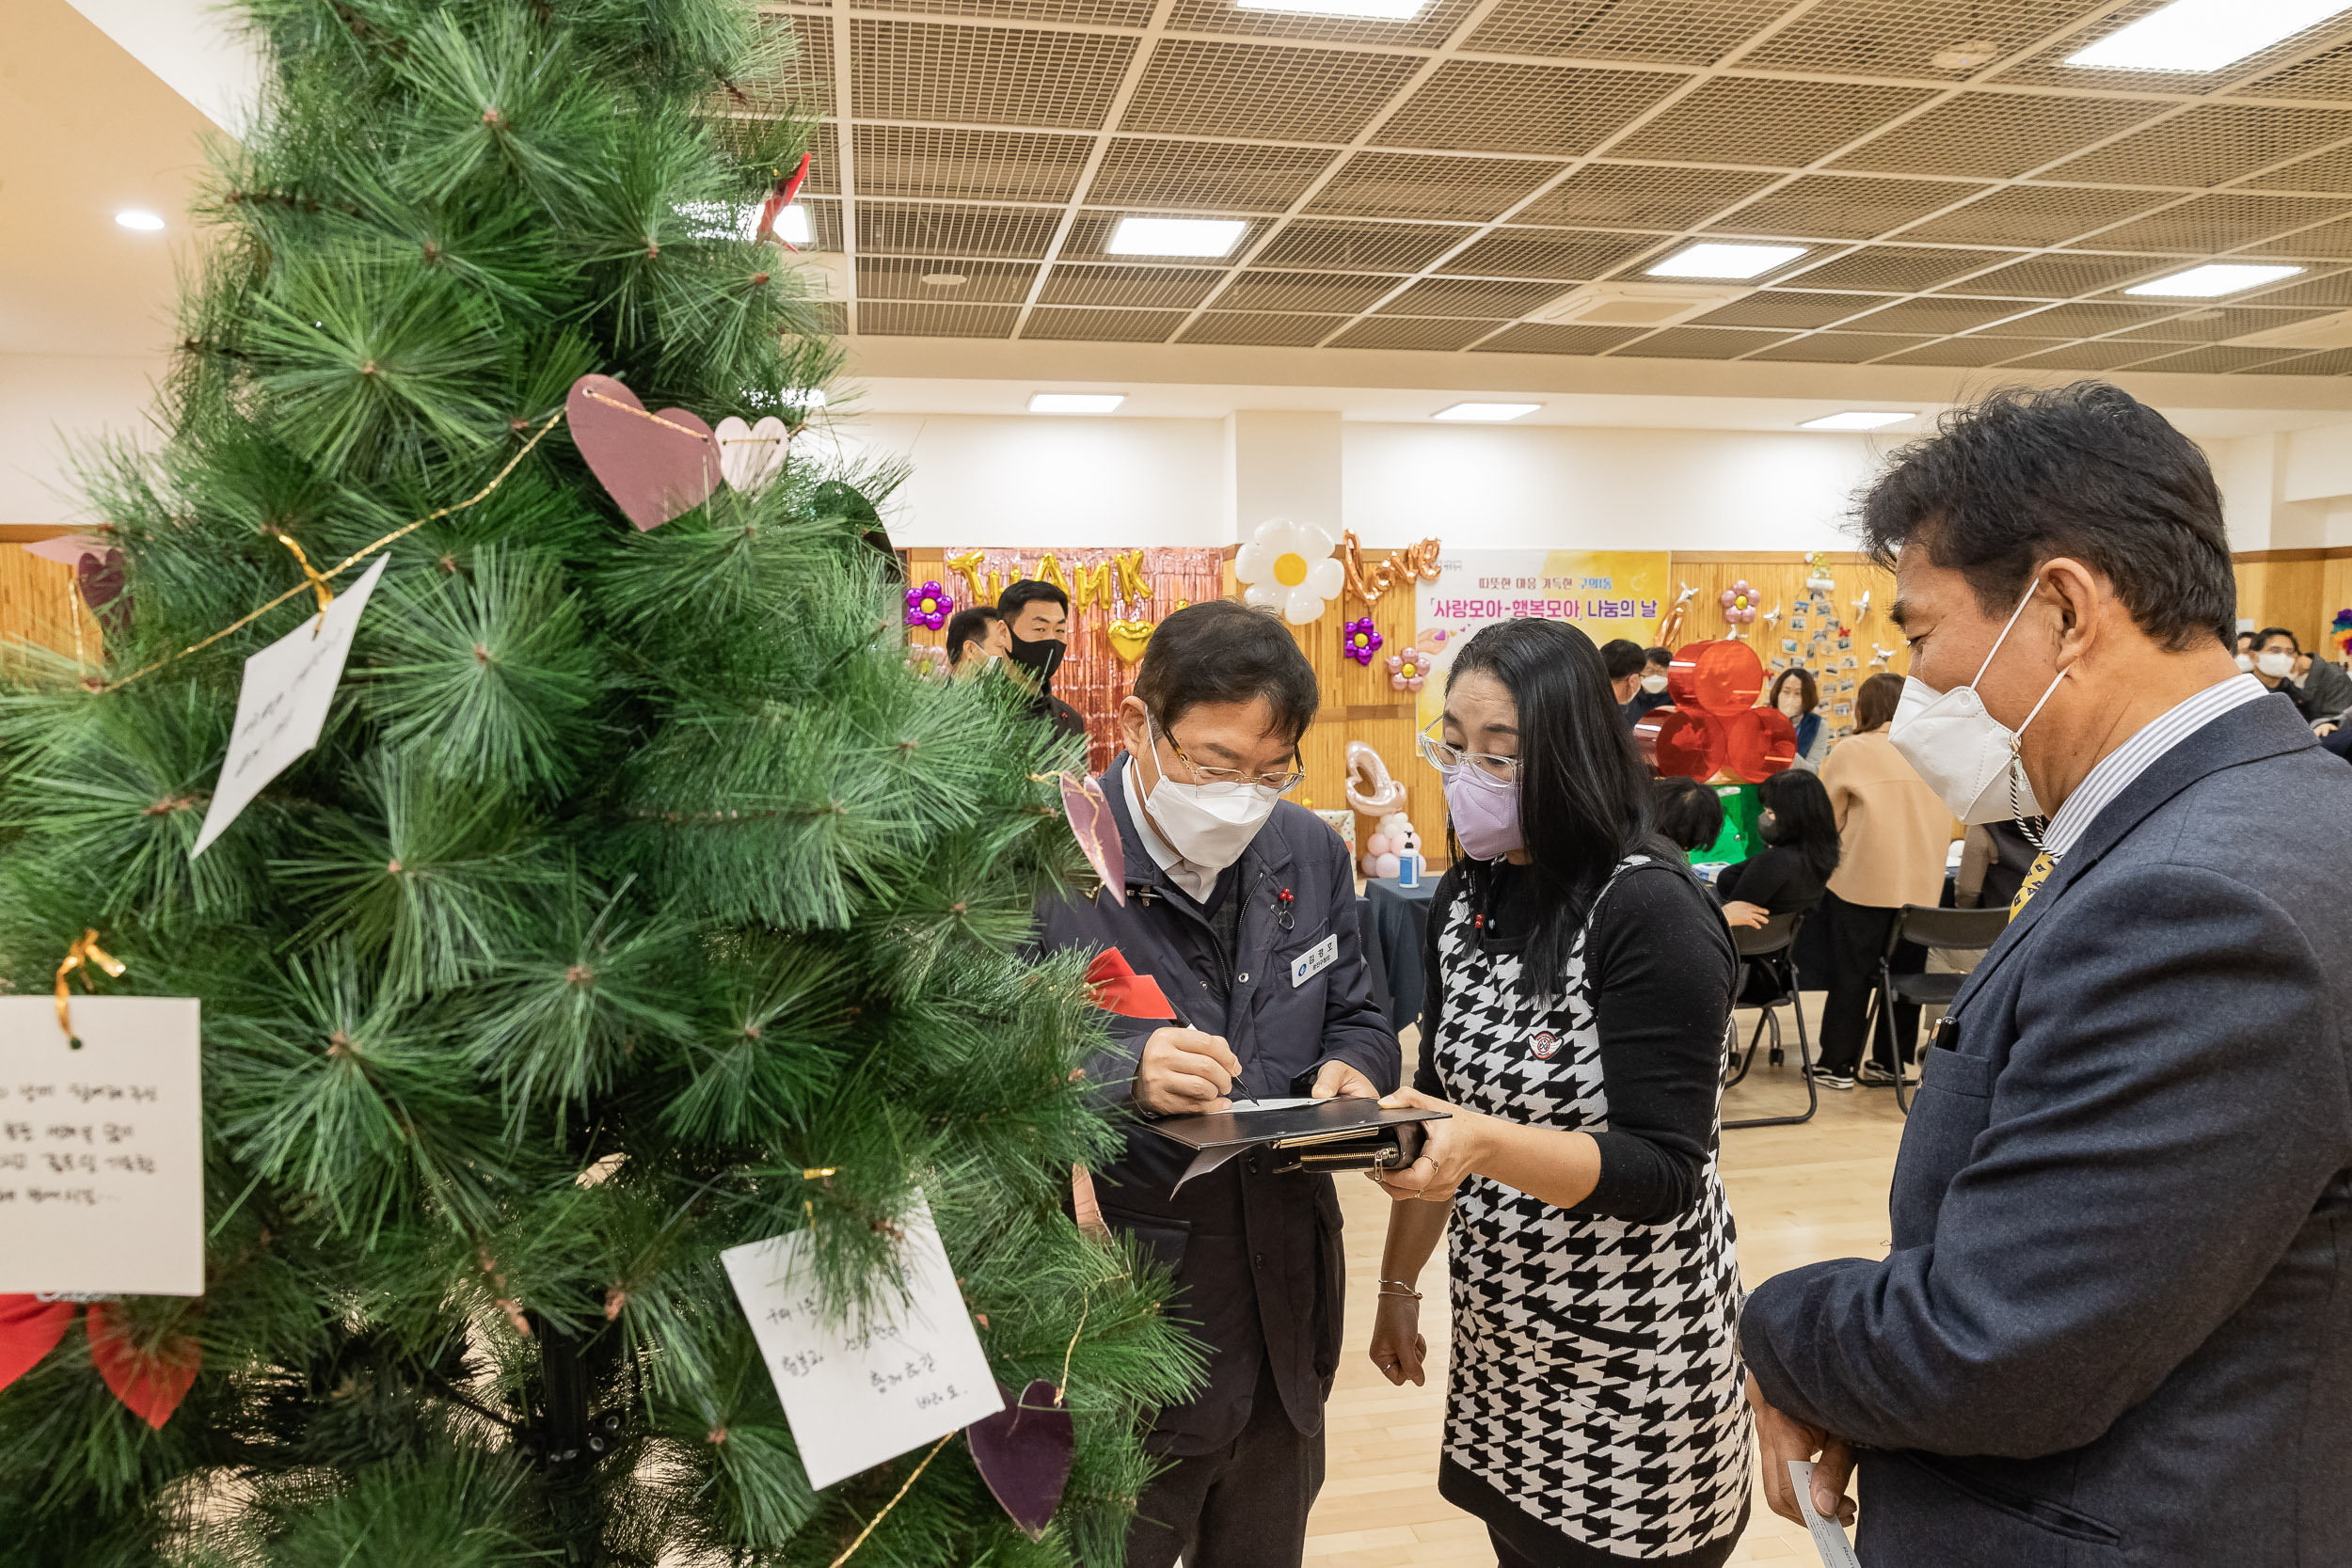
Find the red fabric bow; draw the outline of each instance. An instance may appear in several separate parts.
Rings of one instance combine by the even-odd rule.
[[[191,1386],[201,1363],[200,1346],[185,1336],[176,1336],[158,1350],[146,1352],[134,1344],[110,1305],[97,1302],[89,1306],[85,1322],[94,1367],[119,1401],[155,1430],[164,1427]],[[75,1302],[40,1300],[32,1294],[0,1295],[0,1387],[7,1386],[40,1361],[62,1339],[76,1311]]]
[[[793,172],[775,186],[764,203],[755,233],[755,241],[772,238],[788,250],[798,250],[774,231],[774,226],[783,211],[790,205],[810,169],[811,156],[805,151]]]
[[[1174,1010],[1153,977],[1135,972],[1117,947],[1111,947],[1100,952],[1090,963],[1086,976],[1097,1006],[1122,1016],[1156,1020],[1175,1018]]]

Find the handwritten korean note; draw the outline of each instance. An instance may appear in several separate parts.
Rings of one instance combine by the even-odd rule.
[[[820,1489],[1002,1410],[1003,1402],[928,1207],[919,1201],[906,1219],[902,1259],[908,1300],[892,1300],[863,1325],[827,1322],[822,1299],[806,1266],[806,1236],[795,1234],[729,1249],[721,1256],[778,1391],[811,1485]]]
[[[71,1050],[49,997],[0,997],[0,1293],[200,1295],[204,1289],[203,1212],[198,1000],[182,998],[76,996],[70,1006],[84,1049]]]
[[[229,750],[190,858],[200,855],[276,776],[317,743],[346,662],[360,616],[389,558],[381,555],[354,586],[337,596],[323,615],[308,616],[298,627],[247,658]]]

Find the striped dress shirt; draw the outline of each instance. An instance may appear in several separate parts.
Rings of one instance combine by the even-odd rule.
[[[2082,836],[2101,811],[2164,754],[2218,716],[2273,693],[2251,674],[2242,673],[2196,693],[2147,724],[2100,762],[2063,802],[2043,833],[2043,852],[2055,860],[2064,855]]]

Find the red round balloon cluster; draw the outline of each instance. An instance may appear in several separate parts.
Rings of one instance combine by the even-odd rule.
[[[1676,652],[1667,675],[1672,705],[1651,709],[1634,725],[1635,741],[1659,774],[1709,780],[1726,769],[1743,781],[1758,782],[1795,764],[1796,745],[1793,724],[1777,709],[1756,706],[1764,686],[1764,666],[1753,647],[1741,641],[1717,640],[1687,644]]]

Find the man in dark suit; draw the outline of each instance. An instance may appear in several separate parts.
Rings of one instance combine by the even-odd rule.
[[[1397,1088],[1403,1069],[1397,1037],[1374,1002],[1358,928],[1353,868],[1343,840],[1313,814],[1280,798],[1298,783],[1298,744],[1319,704],[1314,672],[1277,616],[1221,600],[1172,611],[1154,631],[1120,715],[1124,748],[1102,780],[1124,848],[1125,896],[1053,897],[1040,910],[1040,945],[1047,950],[1118,948],[1136,971],[1153,976],[1183,1017],[1167,1024],[1106,1016],[1113,1047],[1088,1059],[1085,1073],[1123,1117],[1222,1110],[1240,1099],[1384,1095]],[[1131,1568],[1296,1568],[1324,1468],[1323,1411],[1339,1356],[1344,1281],[1336,1189],[1326,1173],[1277,1174],[1270,1160],[1248,1154],[1173,1191],[1191,1152],[1131,1119],[1121,1158],[1094,1175],[1104,1216],[1174,1273],[1173,1314],[1193,1325],[1208,1351],[1206,1385],[1189,1402],[1158,1410],[1150,1447],[1171,1463],[1141,1493],[1126,1547]]]
[[[1820,1456],[1813,1502],[1852,1519],[1845,1480],[1861,1456],[1860,1556],[1874,1568],[2193,1568],[2352,1563],[2352,1092],[2347,1091],[2347,1022],[2352,1020],[2352,772],[2320,751],[2299,716],[2233,665],[2234,585],[2218,496],[2203,456],[2159,416],[2109,385],[2086,383],[2058,391],[2005,393],[1946,420],[1942,433],[1901,452],[1862,508],[1870,548],[1894,563],[1914,684],[1891,737],[1960,815],[2052,812],[2008,930],[1963,984],[1927,1057],[1893,1182],[1889,1256],[1812,1264],[1763,1283],[1741,1323],[1772,1507],[1797,1517],[1787,1461]],[[2306,831],[2280,835],[2275,802],[2297,800]]]

